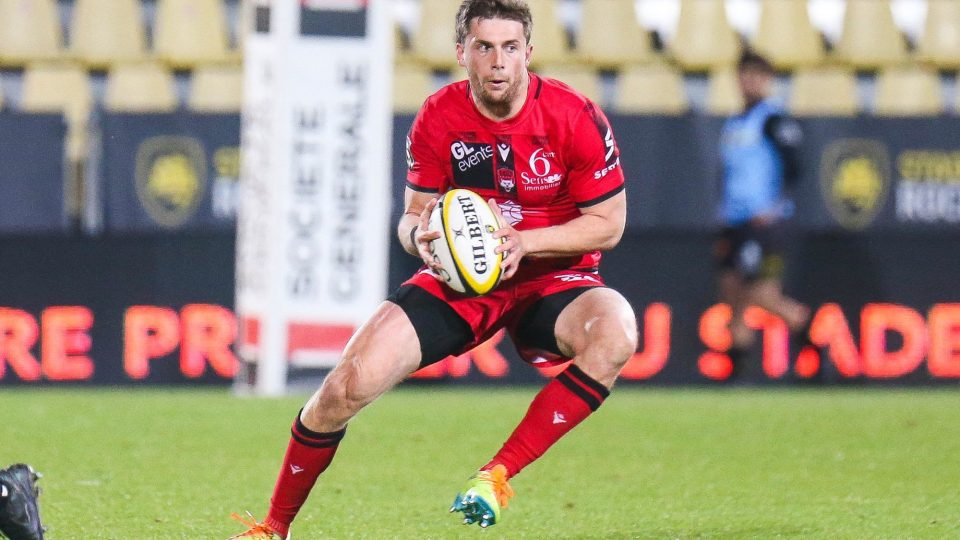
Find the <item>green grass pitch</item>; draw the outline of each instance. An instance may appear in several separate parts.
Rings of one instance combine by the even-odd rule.
[[[960,392],[954,389],[874,390],[698,389],[619,388],[599,411],[511,482],[518,493],[500,524],[486,531],[464,526],[446,510],[467,476],[496,451],[525,410],[536,389],[442,389],[422,386],[400,388],[366,409],[351,425],[336,460],[318,484],[293,528],[294,539],[347,538],[387,539],[516,538],[542,539],[797,538],[960,538]],[[45,473],[41,506],[51,539],[223,539],[243,529],[228,514],[247,509],[262,517],[287,440],[289,424],[305,397],[271,400],[234,398],[225,390],[105,390],[3,389],[0,393],[0,462],[28,461]]]

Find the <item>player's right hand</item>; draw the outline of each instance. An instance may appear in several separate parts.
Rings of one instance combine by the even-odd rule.
[[[428,202],[420,213],[417,229],[413,236],[414,243],[418,253],[425,265],[434,271],[435,278],[442,281],[440,274],[441,267],[438,261],[431,251],[430,242],[437,239],[441,236],[439,231],[434,231],[429,229],[429,221],[432,212],[440,200],[435,197]]]

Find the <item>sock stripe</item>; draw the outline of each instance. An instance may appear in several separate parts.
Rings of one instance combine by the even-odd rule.
[[[335,432],[329,432],[325,433],[312,431],[303,424],[298,413],[295,421],[291,429],[291,436],[298,442],[307,446],[315,448],[322,448],[336,446],[341,441],[345,434],[346,428],[340,430]]]
[[[326,448],[338,446],[341,439],[318,440],[308,439],[300,435],[295,431],[291,430],[291,437],[299,443],[312,448]]]
[[[596,411],[601,404],[601,400],[587,390],[582,386],[573,380],[565,371],[556,377],[556,380],[562,384],[588,405],[591,411]]]
[[[575,379],[583,384],[598,394],[603,399],[609,396],[610,392],[609,389],[585,373],[577,366],[575,364],[571,364],[565,372]]]

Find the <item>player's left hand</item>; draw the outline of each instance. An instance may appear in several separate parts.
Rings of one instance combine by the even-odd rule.
[[[519,263],[526,253],[519,231],[513,228],[503,215],[499,206],[495,200],[491,198],[488,203],[498,220],[501,228],[494,232],[494,238],[503,238],[504,242],[495,248],[495,253],[504,253],[504,258],[501,264],[503,271],[503,280],[510,279],[517,271],[519,267]]]

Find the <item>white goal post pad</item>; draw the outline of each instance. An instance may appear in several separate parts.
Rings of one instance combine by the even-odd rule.
[[[392,18],[389,0],[255,0],[244,5],[244,100],[242,113],[240,202],[238,210],[236,276],[236,309],[242,329],[237,352],[243,362],[235,386],[238,391],[270,396],[285,394],[291,368],[332,368],[353,330],[370,315],[385,296],[390,235],[392,102],[391,93],[393,59]]]

